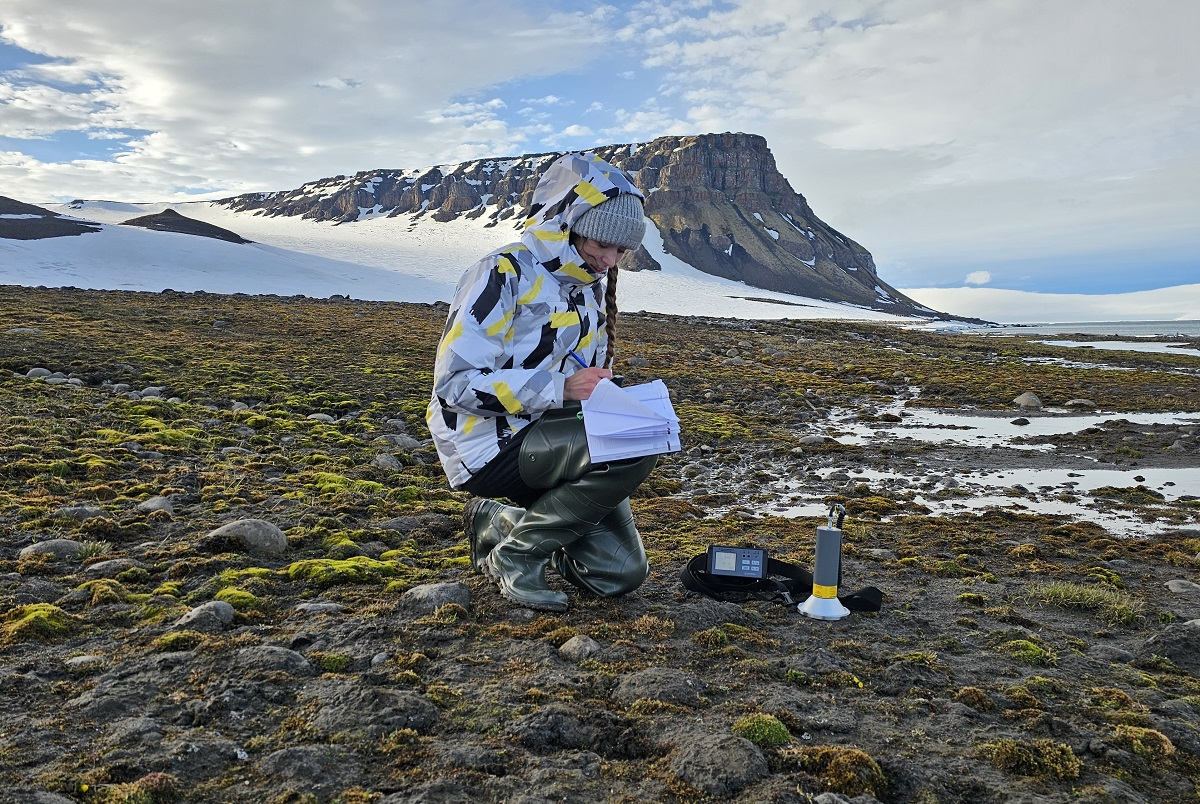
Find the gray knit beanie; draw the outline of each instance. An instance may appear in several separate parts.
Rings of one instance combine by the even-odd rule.
[[[630,193],[623,193],[602,203],[586,211],[571,228],[572,232],[583,237],[631,250],[636,248],[641,244],[645,231],[645,223],[642,200]]]

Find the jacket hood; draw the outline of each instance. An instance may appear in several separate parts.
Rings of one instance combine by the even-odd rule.
[[[521,241],[543,265],[561,281],[571,284],[591,284],[599,278],[587,269],[582,258],[569,242],[570,229],[583,214],[595,206],[622,193],[632,193],[644,202],[646,196],[634,185],[630,176],[592,153],[565,155],[556,160],[544,173],[536,186]]]

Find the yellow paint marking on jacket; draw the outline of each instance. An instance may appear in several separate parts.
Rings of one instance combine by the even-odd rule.
[[[467,416],[463,425],[462,432],[465,434],[469,434],[473,430],[477,423],[481,421],[483,417],[472,415]]]
[[[508,328],[514,313],[510,310],[500,319],[488,327],[485,331],[489,337],[493,337]]]
[[[590,182],[582,181],[575,187],[577,195],[593,207],[597,206],[607,200],[607,197],[593,185]]]
[[[578,349],[584,349],[592,345],[598,339],[599,330],[592,330],[583,337],[579,342]]]
[[[548,230],[544,229],[537,229],[534,233],[536,237],[540,240],[551,242],[560,242],[569,239],[569,231]]]
[[[523,407],[510,387],[505,382],[496,382],[493,387],[497,398],[509,413],[514,415],[522,412]]]
[[[458,320],[454,325],[446,334],[442,341],[441,345],[438,351],[438,357],[440,358],[455,340],[462,336],[463,332],[462,320]]]
[[[575,263],[571,262],[563,265],[559,270],[564,274],[580,281],[590,283],[597,278],[582,267]]]
[[[533,301],[540,295],[544,280],[544,274],[539,274],[534,281],[530,290],[516,299],[518,304],[527,304]]]
[[[555,313],[550,316],[550,326],[555,329],[576,325],[580,323],[580,314],[576,311],[568,311],[566,312]]]

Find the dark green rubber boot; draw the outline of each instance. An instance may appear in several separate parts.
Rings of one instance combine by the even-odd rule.
[[[555,553],[551,564],[561,576],[574,585],[600,596],[610,597],[624,594],[638,588],[648,576],[649,567],[643,544],[635,525],[629,502],[627,498],[604,517],[598,525],[586,531],[581,538]]]
[[[548,586],[544,573],[556,554],[599,530],[604,534],[612,534],[612,527],[600,527],[607,516],[628,499],[654,468],[655,456],[596,465],[591,464],[582,420],[569,410],[551,412],[535,423],[522,444],[518,467],[523,481],[532,488],[543,488],[548,490],[530,506],[505,538],[489,552],[482,564],[483,573],[498,585],[502,596],[524,607],[562,612],[569,605],[567,595]],[[627,567],[632,546],[626,548],[620,557],[579,546],[580,554],[598,565],[583,567],[578,559],[564,577],[571,580],[583,577],[585,570],[625,581],[608,581],[611,588],[627,585],[638,570]],[[646,564],[639,537],[632,530],[640,557],[632,563]],[[625,535],[621,539],[629,542],[623,513],[615,518]]]
[[[494,547],[506,536],[525,513],[524,509],[505,505],[495,500],[484,498],[473,498],[463,508],[463,528],[469,539],[471,565],[476,573],[482,572],[482,562]]]

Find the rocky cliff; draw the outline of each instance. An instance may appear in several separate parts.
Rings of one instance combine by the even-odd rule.
[[[764,138],[743,132],[683,137],[662,137],[647,143],[611,145],[594,149],[597,154],[632,174],[647,196],[646,213],[660,229],[666,251],[703,272],[743,282],[753,287],[878,309],[901,315],[932,313],[881,281],[868,250],[822,222],[779,171]],[[488,226],[510,221],[517,229],[539,175],[559,152],[482,160],[415,170],[378,170],[314,181],[292,191],[244,195],[219,202],[233,209],[346,223],[374,216],[414,215],[444,222],[463,216],[485,219]],[[658,262],[643,247],[622,266],[630,270],[658,269]]]

